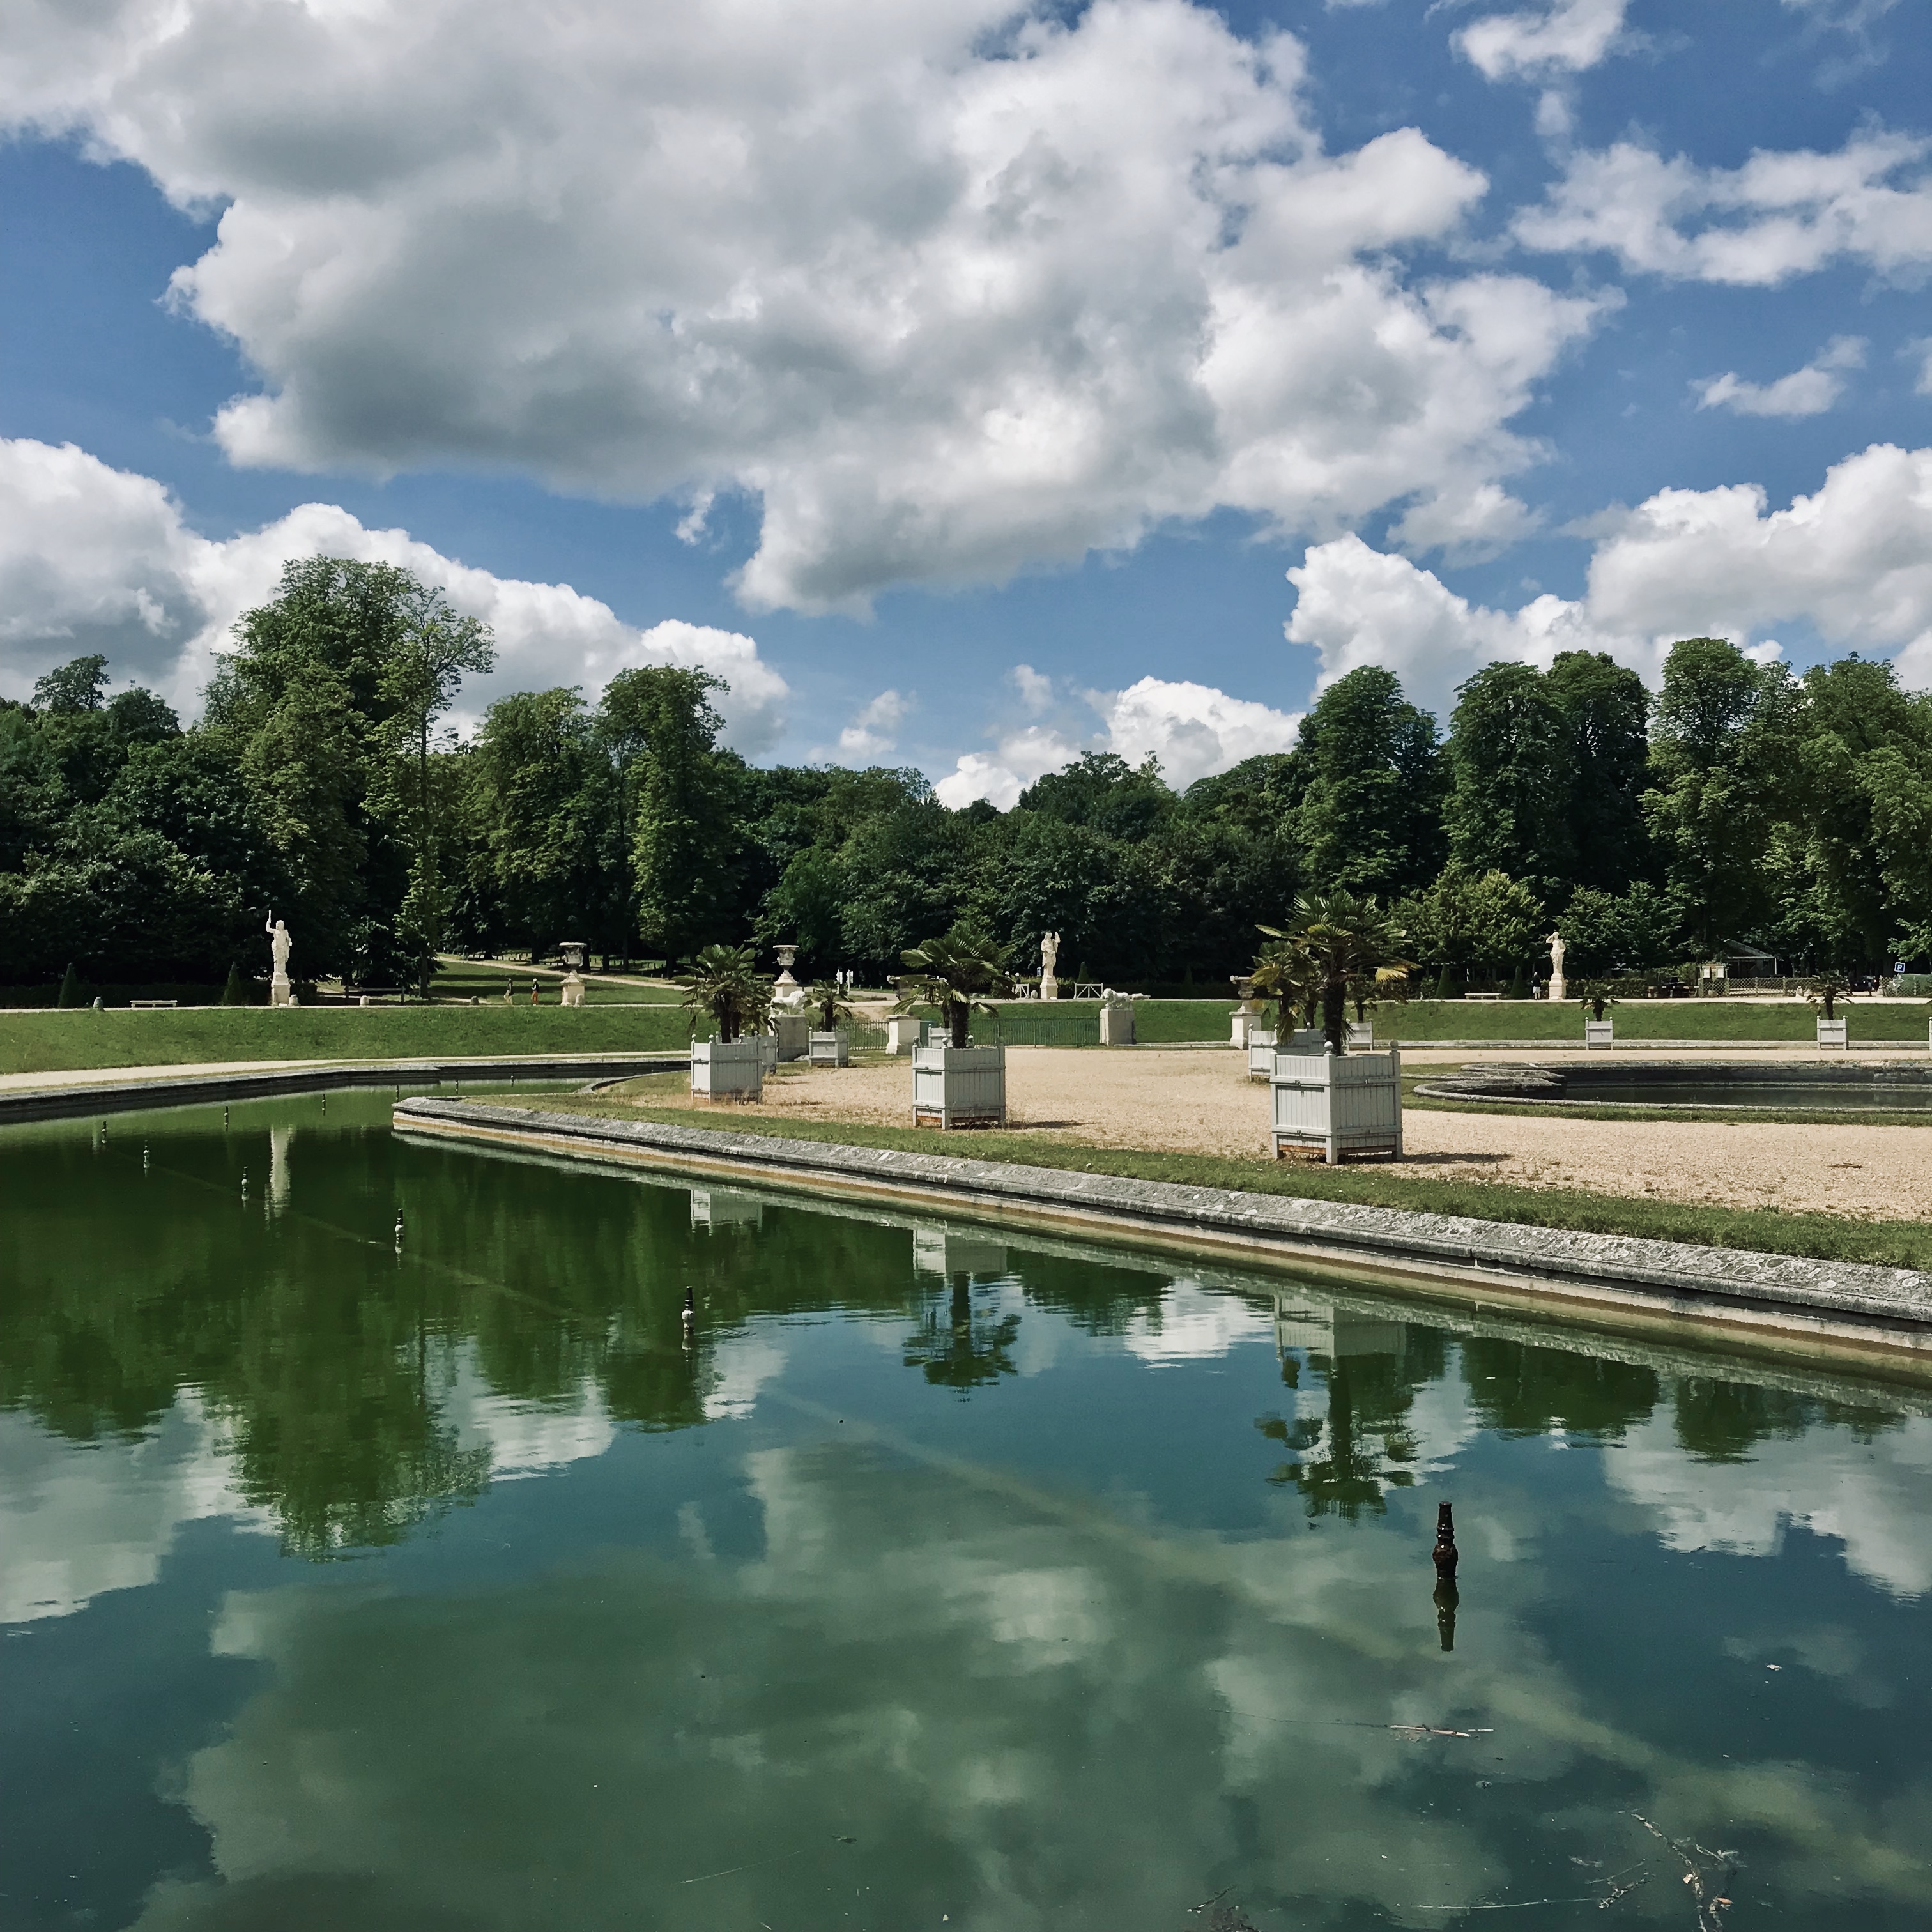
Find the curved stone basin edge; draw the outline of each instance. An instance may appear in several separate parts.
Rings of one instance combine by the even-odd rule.
[[[1895,1269],[1084,1173],[959,1156],[807,1142],[722,1130],[615,1120],[478,1102],[416,1097],[398,1101],[391,1117],[396,1130],[779,1189],[944,1208],[974,1218],[1075,1229],[1117,1243],[1239,1256],[1250,1262],[1304,1270],[1311,1262],[1464,1301],[1499,1301],[1575,1316],[1642,1316],[1787,1345],[1796,1340],[1932,1366],[1932,1274]]]
[[[0,1092],[0,1125],[16,1121],[86,1117],[153,1108],[316,1092],[341,1088],[463,1080],[503,1082],[518,1078],[552,1080],[618,1078],[688,1069],[688,1053],[505,1058],[475,1056],[356,1062],[323,1062],[238,1072],[149,1077]]]

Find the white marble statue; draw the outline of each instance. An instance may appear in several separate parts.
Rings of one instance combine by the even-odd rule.
[[[1060,937],[1057,932],[1048,931],[1043,933],[1041,942],[1042,980],[1052,980],[1056,976],[1057,958]]]
[[[1566,948],[1559,930],[1546,936],[1551,957],[1552,969],[1547,998],[1554,1002],[1561,1002],[1565,997],[1565,982],[1563,965]]]
[[[273,968],[271,988],[271,1006],[286,1006],[295,1004],[287,972],[287,964],[292,949],[292,938],[284,922],[271,916],[265,929],[271,941]]]

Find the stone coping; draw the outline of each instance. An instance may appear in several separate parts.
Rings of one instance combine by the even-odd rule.
[[[305,1062],[228,1072],[203,1071],[182,1076],[148,1070],[136,1076],[0,1092],[0,1123],[80,1117],[164,1106],[412,1082],[468,1080],[619,1078],[688,1068],[688,1054],[644,1054],[420,1058],[382,1061]]]
[[[1260,1258],[1336,1259],[1372,1267],[1378,1274],[1446,1278],[1524,1291],[1527,1300],[1607,1304],[1911,1352],[1932,1362],[1932,1274],[1881,1268],[1060,1170],[970,1158],[786,1139],[747,1132],[585,1116],[491,1103],[422,1098],[398,1102],[392,1118],[398,1130],[514,1144],[580,1157],[757,1178],[776,1184],[950,1202],[965,1210],[1162,1240]]]

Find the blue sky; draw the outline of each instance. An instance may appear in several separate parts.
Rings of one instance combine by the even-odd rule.
[[[732,680],[731,734],[755,758],[919,763],[951,799],[997,798],[1086,745],[1156,755],[1180,782],[1287,741],[1318,679],[1379,662],[1439,712],[1478,663],[1581,644],[1655,672],[1670,637],[1716,630],[1802,663],[1856,647],[1932,686],[1932,39],[1924,0],[1574,0],[1498,8],[1405,1],[1204,10],[1162,0],[1016,14],[981,0],[798,7],[704,0],[662,18],[608,0],[558,14],[474,0],[232,0],[31,8],[0,66],[0,692],[85,648],[192,705],[226,625],[302,549],[396,556],[496,624],[503,668],[467,703],[539,682],[598,685],[626,662],[703,662]]]

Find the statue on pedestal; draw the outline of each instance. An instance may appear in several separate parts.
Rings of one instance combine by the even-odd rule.
[[[1041,942],[1041,972],[1039,995],[1042,1000],[1058,1000],[1058,985],[1056,975],[1058,952],[1060,944],[1060,934],[1056,932],[1051,931],[1042,933]]]
[[[1552,1002],[1561,1002],[1565,998],[1566,992],[1563,964],[1566,949],[1559,931],[1546,936],[1551,957],[1551,974],[1547,998]]]
[[[273,967],[271,988],[271,1005],[279,1006],[295,1004],[286,968],[292,946],[292,938],[284,922],[271,916],[265,929],[271,941]]]
[[[804,989],[799,986],[791,970],[800,949],[796,944],[778,944],[774,949],[780,968],[774,984],[773,1006],[788,1010],[803,1008],[808,997]]]

